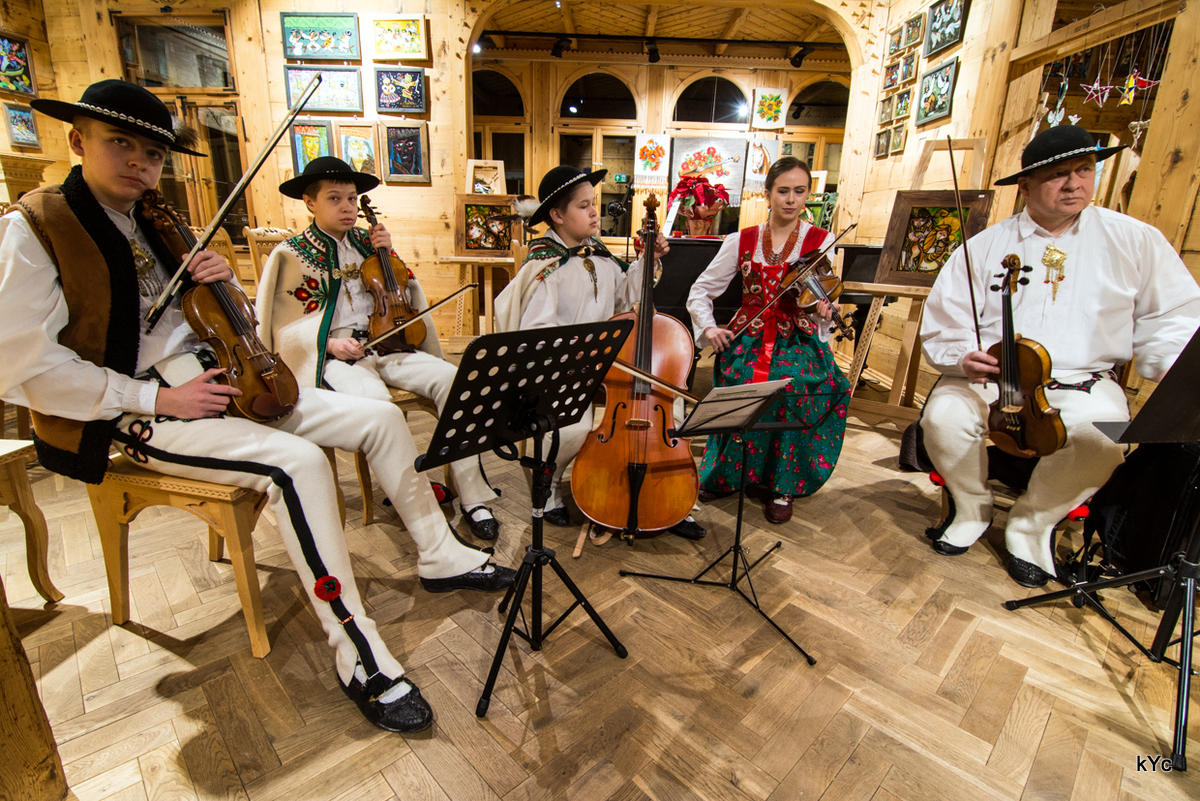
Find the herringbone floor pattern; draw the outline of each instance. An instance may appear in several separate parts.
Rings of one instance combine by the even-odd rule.
[[[380,523],[348,531],[363,592],[382,631],[436,709],[433,734],[407,738],[374,730],[337,689],[329,654],[267,514],[256,529],[256,553],[273,650],[264,661],[252,658],[229,564],[207,562],[203,525],[181,511],[149,509],[134,525],[130,545],[133,624],[111,627],[100,547],[83,486],[33,468],[34,487],[51,529],[51,576],[68,597],[44,610],[26,575],[20,522],[0,511],[0,568],[76,799],[287,799],[355,801],[582,799],[587,801],[655,799],[928,801],[932,799],[1194,799],[1200,797],[1198,774],[1138,771],[1138,757],[1168,751],[1176,675],[1168,666],[1150,664],[1096,616],[1065,605],[1007,612],[1000,602],[1024,594],[1002,571],[995,546],[983,542],[956,560],[932,554],[921,533],[939,505],[925,477],[898,472],[896,428],[853,421],[834,478],[816,496],[799,502],[790,525],[769,527],[757,506],[748,506],[748,544],[753,556],[780,538],[784,546],[753,574],[764,606],[819,659],[811,668],[733,592],[619,578],[618,567],[689,574],[730,542],[736,498],[710,504],[700,514],[711,535],[697,544],[672,537],[587,548],[579,560],[569,556],[577,532],[551,528],[549,538],[572,575],[630,652],[618,659],[581,611],[576,611],[538,654],[519,641],[509,649],[487,720],[472,714],[501,625],[494,596],[426,594],[416,580],[412,546],[389,508],[379,508]],[[500,558],[514,565],[528,537],[528,495],[518,470],[489,456],[489,474],[502,486]],[[1106,599],[1135,633],[1146,637],[1157,619],[1122,590]],[[342,454],[341,475],[355,521],[359,497],[350,459]],[[549,610],[560,610],[565,594],[552,576],[546,581]],[[428,436],[430,418],[416,414],[417,437]]]

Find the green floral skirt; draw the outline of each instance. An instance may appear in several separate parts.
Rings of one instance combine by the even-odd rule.
[[[776,494],[804,497],[817,491],[831,475],[842,447],[850,394],[848,381],[836,364],[829,346],[808,334],[797,332],[775,342],[769,370],[769,379],[792,378],[792,382],[759,420],[793,422],[798,430],[753,433],[747,436],[745,474],[748,487],[759,485]],[[743,450],[740,439],[732,434],[710,435],[699,469],[701,488],[718,494],[738,491],[741,483]],[[715,366],[715,384],[721,386],[749,384],[763,340],[745,333],[718,356]]]

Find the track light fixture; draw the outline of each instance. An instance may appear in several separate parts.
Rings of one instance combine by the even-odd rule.
[[[551,49],[551,55],[556,58],[562,58],[565,51],[570,45],[570,39],[566,37],[560,37],[555,42]]]
[[[645,48],[648,56],[648,63],[656,63],[660,61],[661,57],[656,40],[652,38],[647,40],[645,44]]]
[[[789,60],[792,67],[798,69],[800,68],[806,56],[811,52],[811,47],[800,45],[796,53],[791,56]]]

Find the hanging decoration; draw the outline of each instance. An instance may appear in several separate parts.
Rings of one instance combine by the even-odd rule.
[[[649,134],[641,133],[636,135],[633,184],[635,190],[651,190],[668,188],[670,175],[668,153],[671,138],[662,134]]]
[[[755,88],[753,94],[753,113],[751,117],[751,128],[772,130],[785,128],[785,102],[786,90],[782,88]]]
[[[753,195],[762,195],[765,190],[765,179],[770,166],[779,157],[780,145],[777,139],[757,138],[751,138],[749,143],[743,193]]]

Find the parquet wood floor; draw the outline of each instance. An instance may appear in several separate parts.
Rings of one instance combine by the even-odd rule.
[[[436,710],[433,734],[407,738],[372,729],[337,689],[328,649],[266,513],[254,537],[272,653],[263,661],[252,658],[229,563],[208,563],[203,525],[183,512],[155,508],[142,514],[131,535],[132,621],[112,628],[99,541],[83,486],[34,467],[31,477],[51,530],[51,576],[68,597],[52,609],[42,608],[25,571],[22,529],[15,516],[0,511],[0,569],[60,750],[74,799],[203,799],[385,801],[389,799],[655,801],[1022,799],[1154,801],[1200,799],[1200,769],[1185,774],[1138,771],[1138,757],[1168,752],[1175,686],[1172,669],[1148,663],[1096,616],[1064,605],[1007,612],[1000,602],[1026,594],[1001,569],[995,530],[966,556],[950,559],[931,553],[921,531],[937,513],[938,499],[924,477],[897,471],[898,430],[854,419],[834,478],[816,496],[798,502],[790,525],[770,527],[755,504],[748,506],[746,543],[755,555],[779,538],[784,546],[753,574],[763,606],[819,659],[811,668],[739,598],[729,592],[617,577],[618,568],[690,574],[729,543],[737,499],[708,504],[699,516],[711,534],[698,544],[667,536],[628,547],[614,542],[569,558],[577,531],[550,528],[548,538],[571,574],[630,652],[619,660],[580,610],[535,654],[520,640],[510,647],[486,721],[472,713],[501,627],[494,596],[424,593],[416,580],[413,546],[385,507],[374,526],[357,526],[359,495],[349,456],[340,455],[355,566],[374,618]],[[502,488],[500,558],[514,565],[528,538],[528,494],[518,469],[489,456],[488,473]],[[1148,635],[1157,619],[1124,590],[1106,598],[1136,634]],[[566,592],[548,577],[547,607],[560,610]],[[417,438],[429,436],[431,418],[414,415]],[[1193,724],[1192,757],[1200,761],[1200,730]]]

